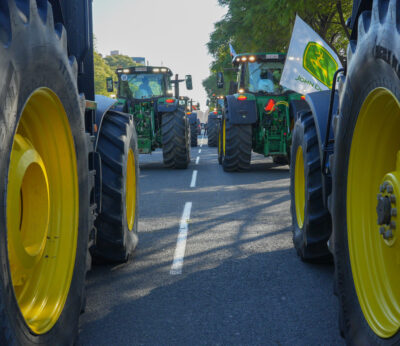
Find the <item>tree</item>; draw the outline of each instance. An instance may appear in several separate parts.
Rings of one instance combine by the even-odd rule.
[[[111,96],[112,93],[107,93],[106,82],[106,77],[112,77],[116,79],[115,71],[112,69],[110,67],[97,51],[95,49],[94,54],[94,63],[95,85],[95,93],[106,96]]]
[[[104,58],[106,62],[114,71],[119,68],[124,68],[131,67],[136,65],[130,57],[125,55],[112,55]]]

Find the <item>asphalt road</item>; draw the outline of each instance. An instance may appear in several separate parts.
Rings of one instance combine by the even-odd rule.
[[[87,308],[80,320],[80,333],[78,345],[324,345],[343,345],[337,326],[338,313],[337,300],[333,294],[333,267],[305,264],[299,260],[292,246],[290,224],[289,175],[288,166],[275,166],[269,158],[253,154],[251,170],[245,173],[224,173],[217,161],[216,149],[208,147],[204,138],[202,147],[192,148],[192,162],[188,170],[171,170],[163,167],[161,151],[140,157],[140,242],[133,261],[119,266],[95,266],[89,275]],[[175,255],[176,248],[183,251],[186,231],[187,236],[184,258]],[[181,274],[176,270],[170,271],[175,257],[175,269],[181,265]],[[185,208],[187,213],[191,205],[190,215],[181,220]],[[193,170],[197,170],[197,178],[193,187]]]

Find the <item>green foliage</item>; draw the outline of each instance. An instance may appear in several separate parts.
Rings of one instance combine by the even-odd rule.
[[[106,77],[112,77],[114,81],[117,81],[115,70],[122,67],[123,68],[127,67],[136,66],[132,59],[128,56],[123,55],[107,56],[106,58],[102,58],[95,48],[94,55],[95,83],[95,93],[98,94],[110,97],[112,94],[116,94],[116,90],[112,93],[107,93],[106,82]]]
[[[135,66],[135,64],[132,59],[128,56],[122,55],[114,55],[112,56],[108,56],[104,59],[106,62],[114,71],[119,68],[126,68],[130,67]]]
[[[352,0],[219,0],[220,6],[226,6],[228,10],[226,16],[220,21],[215,24],[215,29],[210,36],[210,40],[207,45],[210,53],[215,59],[211,66],[211,75],[232,67],[229,51],[229,42],[233,45],[237,53],[252,52],[286,52],[288,48],[296,13],[304,20],[336,51],[342,60],[345,55],[345,50],[349,37],[349,33],[344,21],[351,16]],[[202,82],[207,91],[211,89],[209,96],[217,90],[215,86],[211,88],[212,75]],[[233,73],[225,73],[225,81],[227,85],[234,77]]]
[[[116,81],[116,75],[114,70],[110,68],[110,67],[98,52],[94,51],[94,63],[95,85],[95,93],[102,95],[109,96],[113,93],[107,93],[106,80],[107,77],[113,77]]]

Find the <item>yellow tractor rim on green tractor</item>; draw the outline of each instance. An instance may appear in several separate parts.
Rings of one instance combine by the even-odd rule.
[[[131,232],[134,225],[135,218],[136,198],[136,181],[135,160],[134,155],[132,149],[130,149],[128,155],[127,166],[126,189],[126,213],[128,228]]]
[[[388,90],[384,88],[377,88],[368,95],[361,108],[353,134],[349,162],[347,182],[347,212],[348,244],[353,278],[359,302],[365,318],[369,325],[376,335],[383,338],[389,338],[396,334],[400,326],[400,242],[397,238],[397,227],[400,227],[397,209],[400,202],[400,138],[399,134],[400,124],[400,104],[394,95]]]
[[[49,331],[58,320],[66,302],[72,279],[75,261],[78,231],[79,209],[79,195],[76,159],[73,138],[66,113],[58,97],[50,89],[42,88],[35,91],[27,102],[21,116],[14,139],[11,153],[7,191],[7,223],[8,255],[12,284],[19,308],[27,324],[34,333],[43,334]]]
[[[305,183],[304,166],[303,153],[302,146],[299,146],[297,150],[296,156],[295,169],[295,198],[296,216],[299,229],[303,228],[305,211]]]

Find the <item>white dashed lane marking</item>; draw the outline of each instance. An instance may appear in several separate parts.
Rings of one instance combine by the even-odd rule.
[[[190,187],[193,188],[196,186],[196,183],[198,171],[196,170],[194,170],[192,175],[192,179],[191,182]]]
[[[181,219],[180,224],[179,232],[173,261],[170,272],[171,275],[178,275],[182,274],[182,270],[184,259],[188,230],[188,222],[189,222],[192,205],[192,202],[186,202],[184,208]]]

